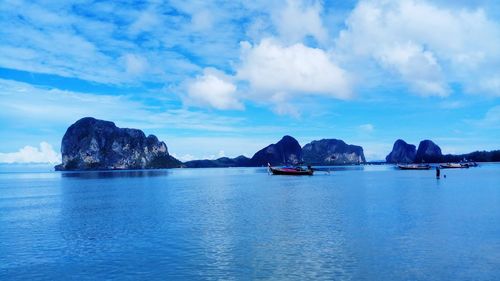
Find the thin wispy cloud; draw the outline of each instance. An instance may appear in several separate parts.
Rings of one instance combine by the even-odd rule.
[[[134,100],[131,96],[99,95],[67,91],[63,91],[56,89],[48,89],[37,87],[24,83],[0,79],[0,105],[7,114],[17,120],[27,120],[34,123],[39,122],[54,124],[68,125],[82,117],[91,116],[116,122],[118,126],[131,127],[136,127],[145,129],[164,128],[198,130],[220,132],[233,132],[238,130],[238,126],[244,120],[240,118],[234,118],[196,111],[191,111],[181,108],[159,109],[157,104],[150,105]]]
[[[375,128],[373,125],[368,123],[369,124],[363,124],[358,126],[359,130],[363,133],[370,133],[374,132]]]
[[[466,121],[471,124],[472,124],[477,127],[489,130],[499,130],[500,128],[500,106],[494,106],[487,111],[482,118],[478,119],[470,119]],[[500,137],[500,133],[498,133],[496,137]]]

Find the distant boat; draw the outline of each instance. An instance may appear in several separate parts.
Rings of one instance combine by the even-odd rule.
[[[447,169],[448,168],[468,168],[471,166],[467,163],[448,163],[444,164],[440,164],[441,168]]]
[[[312,168],[308,167],[309,168],[305,169],[301,167],[280,167],[282,168],[272,167],[269,163],[268,165],[269,171],[274,175],[298,175],[296,176],[303,175],[307,175],[311,176],[314,172]]]
[[[431,166],[427,164],[398,164],[399,169],[404,170],[427,170],[431,169]]]

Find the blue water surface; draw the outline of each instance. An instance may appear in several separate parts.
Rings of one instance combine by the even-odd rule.
[[[335,167],[333,172],[300,177],[268,175],[264,168],[175,169],[169,170],[91,172],[53,172],[50,167],[0,166],[0,280],[249,280],[256,279],[291,280],[500,280],[500,164],[484,164],[476,168],[441,171],[447,177],[436,180],[434,171],[399,171],[390,166]]]

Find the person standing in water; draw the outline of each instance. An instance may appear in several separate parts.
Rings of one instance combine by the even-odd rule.
[[[439,166],[436,166],[436,178],[439,179],[440,179],[440,170]]]

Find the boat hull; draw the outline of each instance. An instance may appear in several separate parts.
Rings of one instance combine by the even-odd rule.
[[[431,169],[431,166],[429,165],[398,165],[398,168],[402,170],[427,170]]]
[[[444,169],[455,169],[459,168],[457,169],[464,168],[469,168],[469,165],[467,164],[441,164],[440,167]]]
[[[306,175],[310,176],[313,175],[314,171],[312,170],[298,170],[286,168],[274,168],[270,167],[269,169],[273,175],[287,175],[302,176]]]

